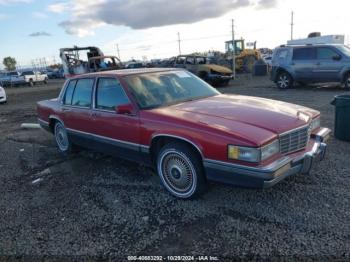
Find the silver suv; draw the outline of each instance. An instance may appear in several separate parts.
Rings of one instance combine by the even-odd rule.
[[[297,82],[302,85],[308,83],[341,82],[347,90],[350,88],[350,48],[344,45],[326,44],[321,45],[310,45],[288,46],[281,46],[275,49],[272,60],[271,80],[276,83],[277,87],[281,89],[286,89],[292,87],[295,82]]]

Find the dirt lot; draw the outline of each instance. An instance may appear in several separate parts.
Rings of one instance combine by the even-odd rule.
[[[53,136],[41,130],[20,130],[21,122],[36,122],[35,101],[56,97],[62,82],[53,82],[46,86],[8,89],[8,103],[0,107],[0,256],[27,256],[35,260],[40,256],[76,259],[80,256],[113,257],[118,261],[126,261],[128,255],[209,255],[230,260],[235,256],[260,257],[272,256],[286,259],[301,258],[316,260],[337,258],[348,261],[350,257],[350,164],[350,144],[334,139],[329,143],[328,155],[324,161],[316,164],[310,175],[292,177],[268,190],[245,189],[218,184],[212,184],[208,193],[196,200],[186,201],[175,199],[164,190],[158,177],[151,169],[132,163],[100,154],[85,151],[66,157],[61,156],[56,149]],[[308,87],[279,91],[265,78],[243,78],[227,88],[221,88],[222,92],[259,96],[297,103],[320,110],[323,115],[322,124],[333,129],[334,109],[330,104],[334,95],[344,92],[336,87]]]

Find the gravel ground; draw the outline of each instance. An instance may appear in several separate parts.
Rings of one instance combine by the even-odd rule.
[[[328,155],[324,161],[316,164],[310,174],[294,176],[267,190],[246,189],[219,184],[211,184],[209,192],[198,199],[187,201],[175,199],[165,191],[153,170],[130,162],[87,151],[64,157],[57,152],[53,136],[41,130],[22,130],[18,127],[24,122],[36,121],[35,101],[56,97],[62,83],[56,81],[48,85],[31,88],[16,88],[8,90],[8,103],[0,107],[0,260],[13,259],[38,260],[39,258],[65,260],[112,258],[118,261],[126,261],[128,255],[191,255],[216,256],[220,260],[231,260],[239,257],[248,259],[273,257],[277,259],[292,260],[297,259],[350,261],[350,205],[349,201],[350,169],[348,162],[350,158],[350,144],[333,138],[329,144]],[[322,111],[322,125],[333,128],[334,110],[330,103],[334,95],[344,93],[337,86],[313,86],[282,91],[277,90],[266,77],[256,78],[242,77],[229,87],[219,89],[223,92],[258,96],[301,104]]]

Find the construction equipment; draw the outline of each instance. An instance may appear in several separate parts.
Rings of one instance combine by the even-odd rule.
[[[250,73],[253,71],[253,67],[256,61],[260,59],[261,59],[261,55],[260,51],[256,49],[256,42],[248,43],[246,45],[253,48],[246,48],[244,39],[239,39],[241,40],[235,40],[234,43],[234,50],[233,47],[233,42],[232,40],[228,41],[225,42],[225,56],[227,60],[232,61],[233,57],[232,58],[233,50],[235,51],[235,55],[236,71],[239,72],[243,72]]]

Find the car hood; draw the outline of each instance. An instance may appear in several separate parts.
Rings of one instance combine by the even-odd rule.
[[[312,109],[297,105],[268,99],[254,97],[234,95],[220,95],[216,96],[188,102],[157,109],[159,113],[199,124],[205,125],[225,132],[231,134],[238,134],[251,141],[263,142],[273,138],[278,134],[306,125],[313,118],[319,115],[319,112]]]
[[[231,72],[233,71],[228,68],[223,66],[212,64],[203,64],[205,65],[200,65],[203,67],[207,69],[207,70],[211,70],[215,71],[219,73],[228,74],[233,73]]]

